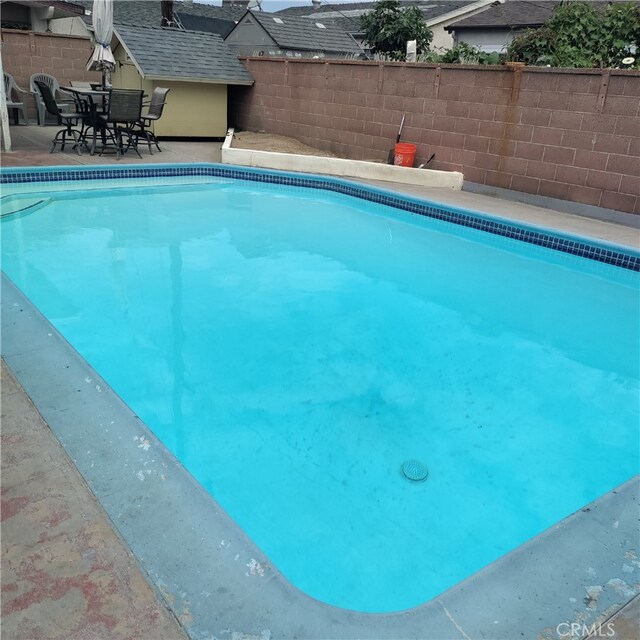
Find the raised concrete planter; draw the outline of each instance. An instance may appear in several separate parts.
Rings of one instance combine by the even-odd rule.
[[[448,188],[461,191],[463,183],[463,173],[423,169],[417,169],[364,161],[252,150],[232,148],[234,129],[229,129],[222,147],[222,163],[245,166],[328,175],[351,178],[378,180],[429,187]]]

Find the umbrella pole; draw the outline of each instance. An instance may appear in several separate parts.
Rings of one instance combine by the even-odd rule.
[[[102,86],[105,88],[110,88],[111,86],[111,70],[107,68],[103,68],[102,71]]]

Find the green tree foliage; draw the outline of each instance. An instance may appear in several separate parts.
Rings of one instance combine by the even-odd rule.
[[[413,6],[402,9],[400,0],[379,0],[373,10],[361,16],[361,25],[365,34],[364,39],[374,54],[382,54],[394,60],[404,60],[406,56],[406,42],[412,40],[416,40],[418,52],[427,52],[433,36],[431,31],[426,25],[419,9]]]
[[[640,54],[640,3],[613,3],[606,5],[595,5],[585,2],[564,2],[555,9],[553,15],[541,28],[528,31],[514,39],[508,48],[508,59],[534,65],[561,67],[628,67],[621,62],[626,57],[636,57],[634,66],[638,68],[638,58]]]

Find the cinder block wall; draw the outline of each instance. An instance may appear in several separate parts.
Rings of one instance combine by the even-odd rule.
[[[640,73],[620,70],[577,70],[393,63],[243,58],[256,83],[252,88],[233,88],[229,116],[239,128],[291,136],[316,147],[354,159],[385,160],[396,135],[403,113],[407,113],[402,139],[417,144],[416,167],[435,153],[431,168],[462,171],[467,181],[627,212],[640,215]]]
[[[86,38],[28,31],[1,29],[3,70],[12,75],[20,88],[28,91],[30,76],[35,73],[46,73],[55,76],[61,85],[68,84],[71,80],[97,82],[101,79],[101,73],[86,71],[86,64],[92,52],[90,40]],[[36,108],[33,96],[27,96],[28,114],[31,121],[36,122]]]

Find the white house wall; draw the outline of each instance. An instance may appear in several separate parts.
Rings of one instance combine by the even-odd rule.
[[[520,31],[513,31],[504,27],[503,29],[480,29],[456,30],[455,35],[455,39],[456,43],[464,42],[480,49],[486,52],[504,52],[507,46]]]
[[[68,18],[59,18],[50,20],[49,24],[49,28],[52,33],[64,35],[87,37],[90,37],[90,32],[83,20],[78,16],[74,17]]]
[[[430,47],[432,51],[441,52],[450,50],[456,43],[453,32],[452,34],[444,29],[450,25],[475,15],[484,11],[491,7],[495,2],[495,0],[479,0],[475,3],[442,15],[430,21],[426,21],[433,34],[433,39]]]
[[[450,50],[454,45],[454,40],[453,35],[445,30],[443,25],[430,26],[430,28],[433,33],[433,38],[430,46],[430,50],[439,52]]]

